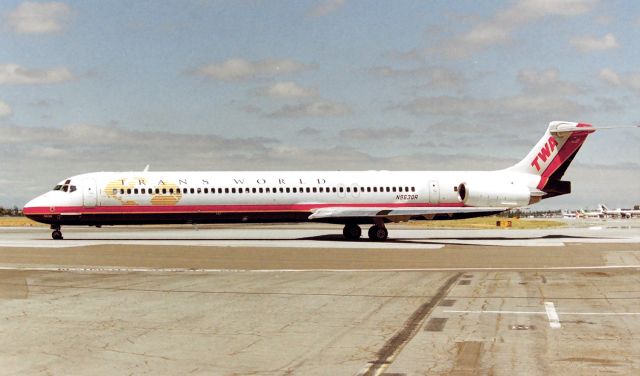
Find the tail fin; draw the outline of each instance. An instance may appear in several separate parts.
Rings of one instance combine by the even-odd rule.
[[[599,207],[600,211],[606,212],[610,210],[603,204],[599,204]]]
[[[560,180],[589,134],[596,131],[590,124],[558,121],[553,121],[549,125],[544,135],[524,159],[506,170],[510,171],[541,176],[537,189],[546,192],[545,198],[570,193],[570,182]]]

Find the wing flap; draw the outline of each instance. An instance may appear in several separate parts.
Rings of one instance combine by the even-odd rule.
[[[378,218],[394,220],[407,220],[413,217],[424,217],[428,219],[438,215],[447,215],[475,213],[498,213],[510,209],[506,207],[410,207],[396,208],[374,207],[328,207],[316,209],[309,217],[310,220],[319,220],[337,218]]]

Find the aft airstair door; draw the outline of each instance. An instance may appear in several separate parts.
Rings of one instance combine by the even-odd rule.
[[[439,182],[435,180],[431,180],[430,182],[429,180],[429,203],[434,204],[439,204],[440,202],[440,195]]]
[[[96,207],[97,203],[97,191],[96,184],[94,180],[85,180],[82,185],[83,187],[83,206],[86,208],[91,208]]]

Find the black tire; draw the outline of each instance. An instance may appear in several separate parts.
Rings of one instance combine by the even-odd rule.
[[[371,227],[370,227],[368,231],[368,236],[370,240],[377,241],[383,241],[387,240],[388,236],[388,233],[387,228],[375,225]]]
[[[356,240],[360,238],[361,236],[361,228],[356,224],[346,224],[343,229],[343,235],[345,239],[350,240]]]
[[[52,233],[52,238],[55,240],[62,240],[63,238],[61,231],[57,230],[54,230]]]

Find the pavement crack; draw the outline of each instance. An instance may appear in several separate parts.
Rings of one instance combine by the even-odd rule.
[[[457,273],[451,277],[441,286],[433,297],[418,307],[405,322],[400,330],[395,333],[383,346],[377,353],[377,358],[369,362],[371,365],[361,376],[371,376],[380,374],[383,370],[389,366],[404,347],[415,335],[422,324],[435,308],[448,293],[462,275],[462,273]]]

